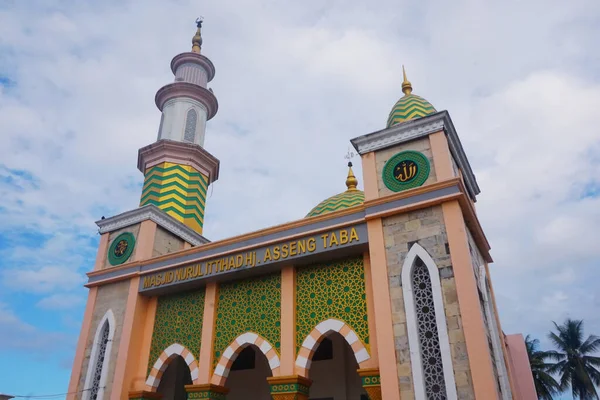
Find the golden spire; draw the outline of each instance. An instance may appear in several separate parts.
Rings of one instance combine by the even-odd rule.
[[[407,95],[411,94],[412,90],[412,85],[410,81],[408,81],[405,70],[404,65],[402,66],[403,72],[403,77],[402,90],[405,95]]]
[[[197,53],[199,54],[201,49],[202,41],[201,32],[201,28],[203,20],[202,17],[200,17],[196,19],[197,30],[195,35],[193,36],[192,41],[192,52]]]
[[[345,183],[349,191],[350,190],[357,190],[358,181],[353,172],[352,167],[352,162],[348,162],[348,165],[349,169],[347,178]]]

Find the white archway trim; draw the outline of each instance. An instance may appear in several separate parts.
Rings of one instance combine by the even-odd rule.
[[[97,362],[100,350],[100,345],[101,335],[105,324],[108,324],[109,329],[108,340],[106,347],[105,354],[101,370],[101,374],[98,393],[97,400],[102,400],[104,395],[105,388],[108,375],[108,367],[110,359],[112,344],[116,325],[114,315],[110,308],[104,315],[97,327],[94,339],[90,357],[88,364],[84,388],[82,399],[87,400],[90,398],[91,391],[90,391]]]
[[[441,285],[437,266],[427,251],[416,242],[410,249],[405,259],[402,269],[402,286],[405,306],[412,372],[416,399],[426,399],[420,344],[414,300],[412,271],[417,257],[421,259],[429,272],[432,288],[436,321],[444,374],[446,391],[449,400],[457,400],[457,394],[448,335]]]
[[[172,344],[164,350],[154,364],[146,381],[146,385],[154,392],[159,386],[163,374],[172,360],[177,356],[181,356],[189,367],[192,381],[197,381],[199,372],[198,364],[192,352],[180,344],[176,343]]]
[[[356,360],[359,365],[370,358],[369,353],[352,328],[344,322],[336,319],[328,319],[318,324],[309,334],[305,339],[298,353],[296,360],[296,368],[298,373],[302,376],[307,377],[310,367],[312,358],[320,343],[324,337],[333,332],[340,333],[351,347]]]
[[[211,383],[218,385],[223,386],[230,371],[230,369],[238,354],[245,348],[251,345],[256,346],[266,357],[272,372],[273,376],[279,376],[280,359],[277,353],[271,344],[267,340],[255,333],[251,332],[247,332],[238,336],[226,349],[223,353],[214,371]]]

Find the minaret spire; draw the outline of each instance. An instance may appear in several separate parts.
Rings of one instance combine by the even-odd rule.
[[[352,167],[352,162],[348,162],[348,165],[349,169],[347,178],[345,183],[349,191],[350,190],[357,190],[358,181],[353,172]]]
[[[198,17],[196,20],[197,30],[195,34],[192,39],[192,52],[199,54],[200,54],[202,43],[201,29],[203,20],[203,17]]]
[[[192,50],[176,55],[171,62],[171,69],[175,77],[174,81],[164,86],[156,93],[155,102],[162,114],[156,142],[139,150],[138,167],[145,177],[140,206],[152,204],[201,235],[203,229],[207,189],[218,178],[219,161],[204,148],[206,124],[217,112],[218,103],[213,91],[207,86],[215,74],[215,68],[210,59],[200,53],[202,42],[201,32],[202,18],[198,18],[196,22],[197,30],[192,40]]]
[[[407,95],[411,94],[412,90],[412,85],[410,81],[408,81],[404,65],[402,67],[403,73],[403,77],[402,90],[405,95]]]

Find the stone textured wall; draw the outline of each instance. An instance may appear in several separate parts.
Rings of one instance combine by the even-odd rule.
[[[392,310],[392,321],[394,330],[396,355],[398,366],[398,376],[402,399],[414,399],[411,365],[401,278],[401,269],[410,246],[416,241],[431,255],[439,270],[443,294],[443,298],[457,391],[460,399],[474,399],[474,395],[465,341],[462,326],[454,277],[447,242],[447,238],[441,205],[416,211],[385,218],[383,224]]]
[[[386,187],[382,179],[382,172],[386,162],[397,153],[408,150],[420,152],[425,156],[426,156],[430,164],[430,173],[429,177],[423,185],[427,185],[437,181],[431,148],[429,137],[426,137],[395,146],[394,147],[378,151],[375,155],[376,159],[376,166],[378,186],[378,193],[380,197],[395,193]]]
[[[140,223],[133,225],[114,231],[109,234],[109,241],[107,251],[109,250],[112,243],[114,239],[122,233],[127,232],[132,233],[137,241],[138,236],[140,228]],[[114,266],[110,264],[108,258],[105,253],[104,258],[104,264],[103,268],[113,268]],[[134,251],[128,261],[132,259],[135,249]],[[136,245],[137,247],[137,242]]]
[[[185,241],[168,231],[164,229],[159,226],[157,226],[155,238],[153,248],[152,257],[156,257],[162,255],[174,252],[183,249]]]
[[[97,329],[100,322],[110,308],[114,315],[116,325],[110,353],[110,357],[108,361],[108,372],[105,393],[105,398],[109,398],[111,392],[115,367],[119,348],[130,281],[123,281],[112,284],[105,285],[98,288],[97,296],[92,316],[92,320],[88,337],[84,353],[84,358],[78,387],[78,391],[83,390],[90,361],[91,352]],[[76,397],[81,400],[82,396],[80,392]]]

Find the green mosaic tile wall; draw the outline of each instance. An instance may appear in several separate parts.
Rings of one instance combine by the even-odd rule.
[[[158,299],[154,328],[150,352],[149,365],[149,372],[155,362],[163,351],[169,346],[174,343],[178,343],[186,347],[198,360],[200,349],[204,309],[205,293],[205,288],[195,291],[163,296]]]
[[[356,333],[365,346],[369,350],[369,339],[363,258],[359,257],[305,267],[297,269],[297,285],[296,302],[297,306],[296,325],[296,342],[298,351],[304,340],[312,330],[321,322],[327,319],[333,318],[341,320],[348,324]]]
[[[236,337],[246,332],[255,332],[270,342],[278,353],[280,349],[280,337],[281,277],[280,273],[269,275],[257,278],[225,283],[220,286],[214,346],[214,364],[217,364],[223,352]]]

